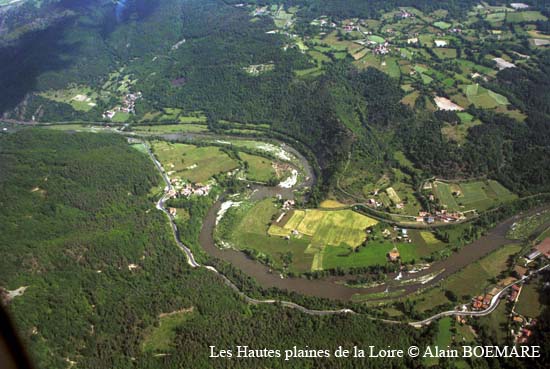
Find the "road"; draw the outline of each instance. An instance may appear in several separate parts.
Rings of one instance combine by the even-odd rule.
[[[156,208],[162,211],[169,219],[172,230],[173,236],[178,246],[185,254],[189,265],[194,268],[202,267],[220,276],[226,285],[233,290],[248,303],[255,305],[266,304],[278,304],[284,307],[298,310],[306,314],[320,316],[339,314],[356,314],[356,312],[350,309],[324,310],[309,309],[296,303],[282,300],[270,299],[261,300],[250,297],[243,292],[228,278],[212,266],[202,265],[197,262],[191,250],[181,242],[174,217],[169,213],[165,206],[165,202],[169,197],[169,191],[173,189],[170,180],[161,164],[156,158],[152,152],[148,144],[144,142],[147,151],[166,184],[164,195],[157,201]],[[488,308],[480,311],[472,311],[452,310],[439,313],[421,321],[411,322],[407,322],[391,320],[373,317],[368,317],[369,319],[392,324],[406,324],[418,328],[429,324],[434,321],[443,317],[460,315],[461,316],[485,316],[491,314],[498,306],[502,296],[514,285],[523,283],[528,279],[548,268],[550,265],[546,265],[517,281],[506,286],[493,297]]]
[[[450,316],[485,316],[490,314],[497,308],[502,297],[512,286],[523,283],[528,279],[550,267],[548,264],[520,279],[506,286],[493,297],[488,308],[484,310],[476,311],[469,311],[453,310],[439,313],[433,316],[422,321],[414,322],[410,322],[409,324],[415,327],[419,327],[430,324],[433,321],[443,317]]]

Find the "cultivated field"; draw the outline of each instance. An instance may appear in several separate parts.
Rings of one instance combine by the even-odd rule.
[[[274,266],[279,267],[283,265],[282,257],[289,252],[292,256],[292,262],[288,269],[295,272],[306,272],[311,270],[312,261],[314,256],[306,251],[310,242],[310,238],[306,236],[299,238],[294,237],[288,240],[282,237],[268,235],[268,230],[273,217],[279,210],[274,200],[270,199],[265,199],[255,204],[244,214],[234,230],[230,241],[237,248],[243,250],[248,249],[252,249],[256,251],[261,255],[267,256],[273,262]]]
[[[330,211],[308,209],[306,210],[295,210],[289,219],[283,227],[275,225],[270,228],[270,235],[274,232],[279,235],[285,234],[290,235],[294,229],[301,234],[312,237],[314,243],[337,246],[344,244],[350,247],[358,247],[365,239],[365,229],[373,225],[378,224],[376,220],[357,213],[350,210]]]

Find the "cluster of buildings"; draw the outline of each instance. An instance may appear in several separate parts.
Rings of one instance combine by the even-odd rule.
[[[436,221],[440,221],[446,223],[457,222],[466,219],[462,213],[457,212],[451,213],[447,212],[444,208],[443,210],[439,210],[432,214],[424,211],[420,211],[417,217],[415,218],[416,222],[431,224],[435,223]]]
[[[516,343],[521,344],[525,344],[531,336],[533,332],[532,333],[532,329],[537,323],[537,319],[526,319],[518,315],[513,317],[513,321],[520,324],[520,328],[518,330],[517,334],[514,334],[514,339]]]
[[[483,310],[487,309],[490,305],[493,297],[494,297],[494,293],[491,292],[484,295],[477,296],[473,298],[472,305],[473,310],[477,311],[479,310]]]
[[[122,105],[106,111],[103,114],[103,119],[112,119],[118,112],[129,113],[131,114],[135,113],[135,105],[136,101],[142,97],[141,91],[136,93],[130,93],[125,96],[122,102]]]
[[[390,53],[390,45],[388,41],[385,42],[381,44],[377,44],[373,50],[373,53],[376,55],[386,55]]]
[[[173,178],[169,180],[173,186],[173,189],[169,190],[168,194],[170,198],[176,198],[181,196],[188,197],[193,195],[200,196],[208,196],[212,188],[210,184],[205,185],[200,183],[195,184],[185,183],[179,178]]]
[[[414,14],[411,13],[403,9],[401,9],[401,11],[398,15],[399,18],[405,19],[409,18],[414,17]]]

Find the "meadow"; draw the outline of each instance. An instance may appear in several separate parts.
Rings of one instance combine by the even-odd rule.
[[[540,278],[536,278],[523,286],[518,300],[515,306],[515,311],[519,314],[531,318],[537,318],[541,313],[543,309],[543,306],[540,301],[540,294],[545,292],[538,290],[541,288],[539,284],[541,280]]]
[[[273,167],[273,162],[269,159],[259,156],[242,152],[238,154],[242,160],[247,163],[247,169],[246,173],[248,179],[252,181],[263,182],[267,182],[271,180],[277,179],[277,175]]]
[[[476,262],[469,265],[462,270],[452,275],[436,286],[424,292],[417,295],[412,299],[415,301],[415,309],[419,312],[423,312],[442,305],[452,303],[446,295],[445,291],[452,291],[457,297],[460,302],[468,302],[469,298],[484,293],[485,289],[492,285],[492,279],[498,277],[502,272],[507,270],[509,257],[516,254],[523,248],[519,245],[511,244],[503,247],[493,252]]]
[[[477,107],[488,109],[495,108],[502,105],[508,105],[509,103],[508,99],[504,96],[496,93],[483,87],[478,84],[473,84],[471,85],[463,86],[462,88],[468,99],[468,101],[475,105]]]
[[[192,309],[188,310],[183,310],[160,315],[158,326],[152,326],[144,333],[145,337],[142,343],[142,349],[144,352],[148,352],[156,354],[160,354],[165,353],[174,348],[173,345],[176,335],[177,328],[184,324],[188,319],[192,317]]]
[[[447,183],[438,181],[434,182],[434,194],[441,204],[450,211],[466,211],[471,210],[484,211],[494,206],[518,198],[498,182],[493,180],[487,180],[485,181],[479,181],[455,183]]]
[[[218,147],[198,147],[193,145],[155,141],[152,146],[155,155],[162,164],[166,172],[175,172],[174,175],[190,181],[194,183],[205,182],[213,176],[219,173],[228,172],[239,167],[239,163],[234,159],[231,158]]]

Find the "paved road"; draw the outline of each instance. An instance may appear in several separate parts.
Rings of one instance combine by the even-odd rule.
[[[165,172],[161,164],[156,158],[148,145],[144,143],[151,158],[166,183],[165,194],[157,201],[156,208],[165,213],[170,221],[174,239],[179,247],[183,250],[186,255],[188,264],[194,268],[202,267],[215,273],[220,276],[226,285],[232,289],[242,298],[248,303],[256,305],[265,304],[279,304],[284,307],[295,309],[307,314],[321,316],[339,314],[354,314],[357,313],[350,309],[326,310],[320,310],[310,309],[295,303],[287,301],[271,299],[261,300],[250,297],[243,292],[228,278],[213,267],[207,265],[203,266],[196,261],[191,250],[181,242],[178,230],[173,217],[165,207],[165,202],[169,197],[168,192],[173,189],[169,178]],[[515,282],[506,286],[492,298],[490,305],[487,309],[480,311],[470,311],[454,310],[438,313],[431,317],[421,321],[411,322],[405,322],[372,317],[368,317],[369,319],[392,324],[406,324],[418,328],[428,324],[440,318],[448,316],[484,316],[490,314],[497,308],[503,294],[514,285],[522,283],[536,274],[550,267],[550,264],[545,266]]]

